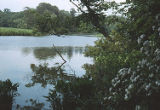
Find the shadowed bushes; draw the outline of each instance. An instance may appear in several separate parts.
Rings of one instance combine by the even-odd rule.
[[[0,110],[11,110],[12,109],[12,105],[13,103],[14,97],[18,95],[17,90],[18,84],[16,84],[18,83],[14,84],[9,80],[5,80],[7,81],[0,81]]]

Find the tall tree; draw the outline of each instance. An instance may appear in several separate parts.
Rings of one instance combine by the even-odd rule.
[[[105,37],[109,37],[108,27],[105,24],[104,26],[105,22],[105,15],[103,11],[105,11],[110,8],[110,7],[115,5],[115,2],[106,2],[103,0],[70,0],[70,2],[74,4],[82,13],[83,14],[87,17],[96,28],[98,32],[102,33]]]

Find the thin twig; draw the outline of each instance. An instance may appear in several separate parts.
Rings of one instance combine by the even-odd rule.
[[[54,45],[53,43],[53,46],[55,50],[65,63],[66,62],[67,62],[63,57],[59,51],[58,51]]]
[[[58,69],[55,71],[59,71],[61,68],[66,62],[63,62],[59,67],[58,65]]]

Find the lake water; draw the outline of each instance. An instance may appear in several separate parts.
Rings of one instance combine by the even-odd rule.
[[[0,39],[0,80],[5,81],[3,80],[9,79],[14,83],[19,83],[18,92],[20,95],[16,97],[12,107],[15,109],[18,103],[21,107],[26,106],[31,104],[26,100],[28,100],[32,99],[45,104],[45,108],[49,108],[49,104],[43,96],[47,96],[50,88],[54,88],[50,84],[46,84],[43,88],[41,83],[35,83],[35,85],[30,87],[26,87],[25,85],[32,82],[33,77],[35,74],[32,69],[30,65],[42,65],[47,64],[48,67],[52,67],[58,64],[60,65],[64,62],[61,57],[57,54],[56,50],[58,50],[67,62],[63,65],[63,68],[66,73],[70,74],[74,74],[77,76],[81,76],[85,74],[85,70],[81,67],[87,63],[91,64],[92,62],[92,58],[86,57],[84,56],[83,52],[84,52],[86,48],[84,47],[87,45],[94,45],[94,41],[98,40],[97,39],[96,37],[78,36],[63,36],[59,37],[55,36],[35,37],[25,36],[27,37],[19,36],[1,36]],[[56,49],[53,47],[53,43],[55,45]]]

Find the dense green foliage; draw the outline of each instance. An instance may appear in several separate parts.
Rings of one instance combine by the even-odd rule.
[[[75,9],[71,9],[70,11],[60,10],[59,10],[57,6],[52,6],[51,4],[45,3],[40,3],[35,9],[27,7],[26,7],[24,11],[18,12],[12,12],[8,9],[4,9],[3,11],[0,11],[0,27],[10,27],[14,28],[31,29],[33,30],[33,34],[32,35],[54,34],[61,35],[61,34],[74,33],[90,33],[95,32],[95,31],[91,23],[85,21],[85,19],[83,19],[83,16],[75,14],[77,13]],[[6,35],[6,34],[1,32],[0,34],[2,35]],[[10,33],[6,33],[9,34],[10,36]],[[13,35],[15,35],[14,32]],[[18,34],[21,35],[21,33]]]
[[[108,37],[109,35],[109,28],[110,27],[106,26],[105,22],[106,24],[105,19],[105,13],[103,13],[107,11],[107,10],[112,8],[113,10],[115,6],[116,8],[116,4],[113,0],[113,2],[108,2],[104,0],[70,0],[70,2],[74,4],[81,12],[85,17],[87,20],[91,22],[98,32],[104,35],[104,37]]]
[[[83,94],[81,98],[81,90],[87,94],[92,98],[91,102],[94,102],[94,105],[99,107],[98,110],[136,110],[134,109],[143,110],[159,110],[160,94],[160,75],[159,77],[160,69],[159,60],[160,52],[159,47],[160,49],[159,41],[160,43],[160,15],[159,10],[160,2],[157,0],[130,0],[125,3],[123,3],[123,7],[117,7],[119,5],[107,5],[101,0],[95,1],[79,0],[81,4],[77,5],[80,10],[84,13],[97,29],[104,35],[107,34],[100,31],[104,30],[98,25],[105,20],[99,18],[102,14],[103,17],[103,13],[98,13],[101,15],[95,15],[100,11],[110,8],[106,6],[115,6],[121,14],[125,16],[125,19],[117,19],[118,17],[114,16],[110,18],[106,18],[108,24],[115,24],[116,27],[113,27],[108,35],[96,42],[96,45],[93,47],[87,47],[90,48],[86,51],[86,55],[94,58],[94,64],[90,65],[87,64],[83,66],[86,70],[86,74],[84,77],[69,81],[64,81],[62,80],[58,81],[55,87],[55,90],[48,95],[54,99],[48,101],[55,102],[54,105],[62,104],[60,110],[62,110],[66,103],[69,105],[72,104],[76,106],[73,110],[88,110],[88,107],[84,104],[86,104],[90,107],[94,106],[90,103],[79,103],[87,101],[83,96]],[[98,17],[97,22],[90,18],[91,16]],[[66,102],[66,99],[70,99],[72,95],[75,97],[68,102]],[[58,97],[62,97],[62,103],[58,102]],[[83,9],[84,5],[88,9],[87,11]],[[81,79],[84,85],[81,87]],[[97,4],[100,7],[94,8]],[[75,105],[74,102],[81,105]],[[86,85],[89,89],[85,89]],[[96,107],[89,109],[97,109]],[[107,30],[109,25],[102,25],[107,26]],[[99,23],[96,25],[93,23]],[[90,89],[92,91],[90,94]],[[87,77],[88,79],[83,78]]]
[[[23,19],[22,19],[24,15],[23,12],[11,12],[10,9],[4,9],[2,12],[0,9],[0,27],[13,27],[22,28],[26,28],[26,26],[24,25],[26,25]]]
[[[0,81],[0,109],[5,110],[11,110],[12,109],[12,105],[13,103],[14,97],[18,95],[17,90],[18,86],[17,82],[16,84],[14,84],[9,80],[5,80],[7,81]]]
[[[46,97],[51,104],[53,109],[60,110],[64,109],[65,110],[98,110],[100,107],[100,102],[96,101],[94,100],[96,100],[94,96],[95,92],[95,86],[93,84],[94,82],[88,78],[84,78],[86,77],[82,78],[73,78],[75,79],[70,82],[67,82],[63,80],[58,81],[55,87],[56,90],[50,90],[50,92],[48,96]],[[62,97],[61,94],[63,94],[63,103],[60,102]]]

